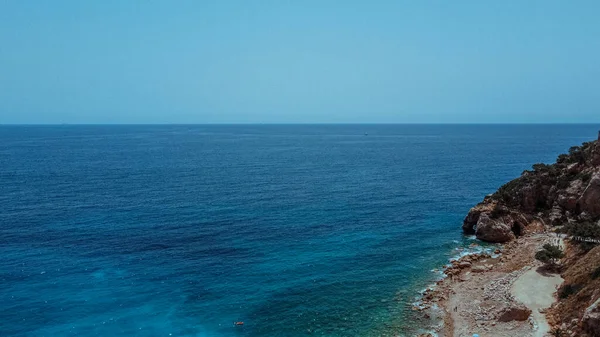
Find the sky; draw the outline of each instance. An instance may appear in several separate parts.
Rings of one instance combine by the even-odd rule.
[[[600,1],[513,0],[499,1],[418,1],[242,0],[190,1],[114,0],[92,1],[0,0],[0,124],[92,123],[538,123],[599,123],[600,115]]]

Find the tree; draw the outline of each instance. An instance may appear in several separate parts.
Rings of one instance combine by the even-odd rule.
[[[564,256],[564,254],[560,247],[549,244],[545,244],[542,249],[535,254],[535,258],[540,261],[546,264],[555,265],[558,260]]]

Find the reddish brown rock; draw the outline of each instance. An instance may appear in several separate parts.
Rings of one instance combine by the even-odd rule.
[[[600,299],[599,299],[587,308],[583,316],[582,322],[583,324],[583,328],[586,332],[592,336],[600,336]]]
[[[584,211],[594,218],[600,216],[600,173],[594,174],[577,203],[581,210]]]
[[[532,312],[530,309],[522,305],[514,305],[507,308],[502,311],[498,317],[497,321],[501,322],[520,321],[524,321],[528,319]]]
[[[513,223],[506,223],[503,221],[507,220],[511,221],[510,217],[507,217],[499,219],[492,219],[489,215],[484,213],[485,214],[481,214],[477,223],[476,231],[476,235],[478,239],[489,242],[501,243],[506,242],[513,240],[515,236],[512,230]]]

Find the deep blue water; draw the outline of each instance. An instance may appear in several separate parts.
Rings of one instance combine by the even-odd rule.
[[[273,126],[0,126],[0,336],[303,336],[312,335],[347,336],[407,333],[418,323],[409,308],[418,291],[436,276],[430,271],[446,262],[456,246],[466,243],[459,230],[463,218],[470,207],[536,162],[550,162],[573,145],[596,138],[598,125],[530,126],[321,125]],[[233,320],[245,321],[244,327],[232,327]]]

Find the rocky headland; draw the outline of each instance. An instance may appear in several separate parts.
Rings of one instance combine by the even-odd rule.
[[[512,336],[572,336],[591,337],[600,336],[600,244],[592,241],[600,238],[600,134],[598,140],[570,148],[568,154],[561,154],[553,165],[536,164],[516,179],[507,183],[470,210],[461,228],[465,234],[474,235],[480,240],[497,244],[494,253],[467,255],[451,263],[444,272],[448,277],[438,282],[436,287],[424,293],[421,305],[413,309],[426,312],[439,308],[443,311],[445,324],[437,330],[439,336]],[[540,254],[546,244],[561,250],[560,257],[545,260]]]

